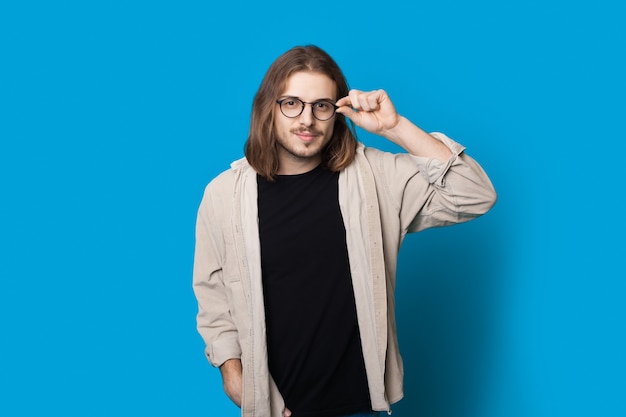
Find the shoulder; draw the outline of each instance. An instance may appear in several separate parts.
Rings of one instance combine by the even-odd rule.
[[[212,179],[205,188],[201,200],[200,207],[200,211],[208,210],[215,212],[225,213],[231,209],[234,197],[238,195],[243,196],[249,194],[242,191],[242,184],[256,178],[255,172],[245,159],[241,159],[232,163],[230,168],[225,170]]]
[[[213,213],[211,215],[220,218],[227,215],[231,211],[234,197],[237,195],[237,191],[240,187],[242,177],[254,174],[253,170],[245,160],[238,160],[233,163],[230,168],[223,171],[211,180],[205,187],[200,204],[199,214]]]
[[[250,172],[252,169],[245,158],[241,158],[241,159],[234,161],[229,168],[223,171],[210,181],[205,190],[205,194],[210,193],[221,193],[225,191],[229,191],[233,189],[238,178],[243,175]]]

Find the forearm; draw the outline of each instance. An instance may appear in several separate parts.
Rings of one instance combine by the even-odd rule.
[[[453,154],[448,147],[440,141],[436,139],[404,117],[400,116],[397,124],[393,127],[381,133],[385,138],[395,143],[412,155],[420,157],[433,158],[437,159],[443,162],[447,161]]]
[[[241,407],[243,390],[242,375],[242,364],[240,359],[229,359],[219,367],[222,377],[224,390],[228,397],[239,407]]]

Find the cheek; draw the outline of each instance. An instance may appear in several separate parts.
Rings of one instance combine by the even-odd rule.
[[[332,137],[334,133],[334,124],[330,124],[326,130],[326,135],[325,135],[328,139],[332,138]]]
[[[283,132],[289,131],[291,129],[291,125],[289,121],[290,120],[285,120],[280,118],[276,118],[278,119],[275,119],[273,124],[274,130],[276,134],[280,134]]]

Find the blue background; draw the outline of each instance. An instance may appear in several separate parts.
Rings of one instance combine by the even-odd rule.
[[[394,407],[394,416],[465,417],[626,416],[626,328],[623,202],[624,182],[626,13],[617,0],[588,2],[545,1],[321,2],[223,2],[106,1],[4,2],[0,8],[0,416],[238,416],[238,411],[222,393],[219,372],[207,365],[195,327],[196,306],[191,287],[195,214],[205,185],[243,152],[252,98],[270,62],[296,44],[315,43],[327,50],[339,63],[354,89],[386,88],[400,112],[425,129],[444,132],[464,144],[489,173],[500,197],[491,213],[471,223],[410,236],[401,250],[397,293],[400,340],[406,368],[406,398]],[[359,131],[361,141],[394,152],[392,144]]]

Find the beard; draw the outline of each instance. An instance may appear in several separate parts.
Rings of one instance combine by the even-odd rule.
[[[292,129],[288,138],[277,135],[277,144],[279,153],[293,160],[306,161],[316,159],[320,159],[330,140],[330,138],[323,138],[323,132],[313,129]],[[316,136],[310,143],[306,143],[299,140],[295,134],[301,134],[304,133],[316,135]]]

